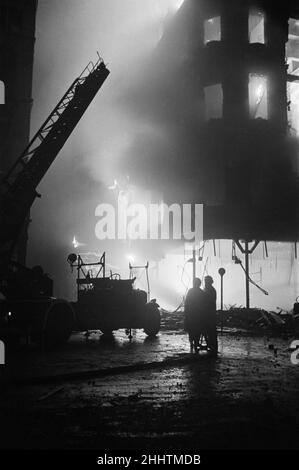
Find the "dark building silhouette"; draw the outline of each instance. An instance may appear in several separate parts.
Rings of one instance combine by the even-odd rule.
[[[299,29],[296,20],[299,16],[299,8],[294,2],[288,1],[278,4],[269,1],[235,0],[203,0],[199,2],[201,10],[202,47],[198,54],[199,80],[202,88],[206,122],[201,129],[201,139],[207,160],[218,158],[223,166],[224,196],[221,210],[207,210],[207,235],[219,238],[273,239],[280,240],[298,238],[298,200],[297,196],[298,186],[296,174],[292,165],[292,152],[289,140],[291,135],[288,109],[292,104],[292,97],[288,96],[289,84],[298,81],[293,64],[298,56]],[[288,46],[293,52],[293,63],[288,63]]]
[[[205,238],[226,239],[294,240],[298,238],[298,134],[299,128],[298,85],[299,7],[292,1],[281,2],[245,0],[186,0],[173,19],[169,18],[162,38],[150,63],[127,101],[135,103],[135,108],[164,131],[164,142],[160,145],[153,139],[141,139],[135,146],[136,159],[130,159],[130,169],[136,178],[149,185],[154,181],[168,202],[202,202],[206,205],[204,222]]]
[[[35,24],[37,4],[37,0],[0,0],[0,126],[0,176],[3,176],[26,146],[29,140],[30,124],[30,117],[32,105],[32,82],[35,34]],[[24,263],[26,252],[26,234],[24,233],[20,241],[17,258]]]

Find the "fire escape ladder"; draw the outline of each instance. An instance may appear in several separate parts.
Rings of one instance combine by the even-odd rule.
[[[24,151],[1,182],[0,189],[0,212],[1,228],[0,241],[5,241],[11,238],[24,221],[37,194],[36,189],[42,179],[97,93],[110,73],[100,56],[96,63],[90,62],[77,79],[73,82],[57,105],[34,136]]]

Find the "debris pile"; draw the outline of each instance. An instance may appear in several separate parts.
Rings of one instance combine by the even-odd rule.
[[[230,331],[234,330],[251,332],[257,334],[267,334],[290,337],[291,336],[299,337],[299,316],[294,307],[294,311],[288,312],[281,310],[277,312],[264,310],[259,308],[255,308],[247,309],[241,306],[234,305],[223,311],[218,310],[217,315],[217,322],[218,328],[225,329]],[[162,310],[161,315],[161,330],[184,330],[184,314],[183,309],[173,312]]]
[[[257,308],[247,309],[245,308],[232,306],[227,310],[217,312],[218,322],[218,326],[225,328],[234,328],[252,331],[256,333],[261,332],[290,336],[299,334],[299,315],[292,312],[279,311],[279,312],[268,311]]]

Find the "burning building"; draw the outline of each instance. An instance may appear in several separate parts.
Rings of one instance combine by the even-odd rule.
[[[98,175],[98,180],[108,186],[109,169],[127,176],[140,188],[163,194],[165,202],[205,203],[204,233],[205,239],[295,241],[298,237],[298,140],[298,105],[296,101],[298,82],[298,8],[292,0],[276,7],[268,1],[185,0],[176,2],[176,8],[163,20],[164,28],[148,57],[148,51],[141,54],[134,66],[123,68],[115,64],[111,67],[117,98],[108,88],[100,110],[84,123],[79,138],[73,140],[84,156],[85,168]],[[26,124],[19,126],[8,108],[9,88],[17,87],[21,74],[2,79],[6,103],[1,110],[1,120],[6,112],[6,126],[10,123],[10,133],[2,126],[1,148],[3,155],[1,164],[5,170],[25,146],[28,138],[36,2],[25,2],[23,19],[26,30],[26,40],[10,26],[10,33],[1,33],[7,44],[14,44],[14,53],[7,54],[11,63],[28,63],[22,77],[22,95],[17,106],[19,119],[26,117]],[[92,201],[90,181],[84,172],[84,183],[76,171],[68,182],[68,188],[75,188],[74,178],[78,177],[78,184],[86,189],[82,198],[75,189],[69,189],[69,201],[65,196],[65,183],[57,189],[57,202],[44,200],[33,208],[32,245],[40,236],[39,228],[63,220],[56,235],[58,246],[65,235],[67,214],[73,214],[67,229],[94,250],[97,244],[94,233],[94,201],[103,198],[95,187]],[[51,76],[60,83],[67,82],[66,51],[57,51],[60,60],[54,68],[43,59],[44,70],[54,69]],[[52,40],[59,25],[48,13],[53,7],[49,4],[41,17]],[[163,258],[170,246],[160,244],[149,249],[153,258]],[[3,2],[3,19],[13,26],[12,2]],[[68,176],[64,164],[66,155],[61,155],[58,179],[64,182]],[[73,31],[72,24],[62,32],[70,52],[72,42],[66,31]],[[42,232],[48,245],[54,244],[52,235],[46,229]],[[77,1],[73,21],[79,23],[80,2]],[[74,12],[74,4],[65,2],[62,10],[64,15],[70,9]],[[39,55],[47,56],[48,36]],[[96,14],[96,2],[90,2],[90,11]],[[53,181],[50,176],[45,185],[47,193]],[[84,201],[84,211],[75,210],[77,201],[81,206]],[[94,30],[84,41],[90,44]],[[95,155],[94,162],[89,161],[89,151]],[[111,163],[118,152],[121,158]],[[62,215],[57,215],[58,200]],[[38,261],[42,264],[50,263],[42,258]],[[119,22],[119,9],[114,18]],[[115,40],[115,49],[122,47]],[[109,43],[114,41],[109,32]],[[97,22],[97,28],[106,28]],[[43,86],[50,85],[45,78]],[[22,9],[18,1],[18,13]],[[74,170],[73,162],[69,167]]]
[[[167,64],[166,54],[170,53],[180,66],[176,74],[181,82],[180,89],[176,91],[179,100],[181,95],[186,99],[190,96],[189,115],[182,115],[182,127],[188,127],[196,138],[185,135],[183,165],[177,164],[180,176],[185,178],[193,189],[192,198],[206,203],[205,220],[205,238],[282,240],[295,241],[298,237],[298,143],[296,139],[298,123],[298,97],[299,11],[294,2],[287,2],[283,5],[273,7],[273,3],[266,1],[223,1],[190,1],[185,2],[165,33],[158,50]],[[192,140],[192,148],[187,147]]]
[[[205,105],[205,116],[207,123],[203,125],[203,135],[204,147],[208,159],[218,157],[222,164],[224,187],[223,198],[226,209],[222,214],[219,228],[221,237],[278,240],[296,240],[298,235],[297,204],[297,175],[292,164],[290,128],[292,124],[288,119],[288,109],[293,105],[294,94],[288,97],[288,83],[295,84],[298,79],[294,73],[294,65],[287,63],[286,44],[289,51],[294,50],[298,36],[294,35],[295,19],[289,19],[299,14],[290,4],[273,10],[273,6],[268,2],[231,2],[229,9],[226,2],[202,2],[202,28],[204,45],[199,58],[200,76]],[[293,45],[289,42],[289,20],[291,33],[290,38]]]
[[[296,242],[298,238],[298,160],[299,156],[298,135],[298,97],[299,11],[294,1],[276,5],[268,1],[206,1],[186,0],[173,19],[169,20],[149,66],[143,74],[139,89],[133,90],[130,98],[157,128],[166,130],[163,143],[158,145],[151,138],[142,138],[136,145],[138,157],[130,159],[131,169],[146,184],[155,184],[162,189],[167,202],[204,202],[204,239],[246,241],[242,248],[247,260],[247,282],[249,270],[250,241],[292,242],[295,247],[294,252],[297,257]],[[147,157],[140,163],[142,152]]]

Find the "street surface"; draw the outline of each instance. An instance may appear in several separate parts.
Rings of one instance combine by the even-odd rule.
[[[131,343],[123,330],[116,332],[112,338],[102,336],[98,331],[87,338],[83,333],[73,335],[69,343],[58,351],[43,353],[33,348],[11,356],[2,382],[0,412],[6,430],[2,439],[2,448],[34,448],[99,449],[182,450],[186,449],[243,448],[299,448],[299,404],[298,399],[299,367],[290,363],[289,340],[250,336],[232,331],[219,334],[219,357],[213,360],[205,351],[196,356],[190,354],[187,336],[180,328],[171,328],[164,326],[156,339],[148,339],[142,331],[135,331]]]

